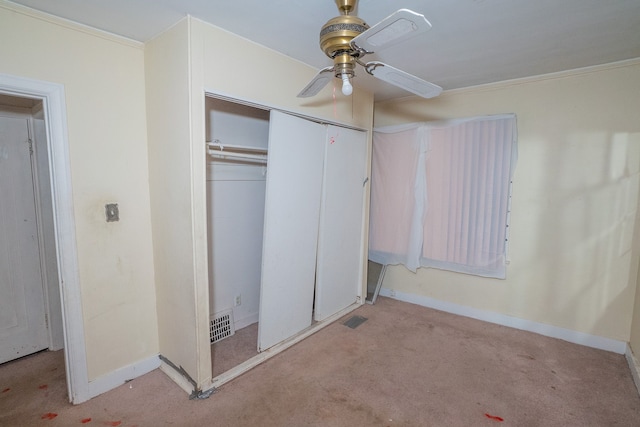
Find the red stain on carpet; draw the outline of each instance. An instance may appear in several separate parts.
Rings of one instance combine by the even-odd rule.
[[[42,390],[46,390],[48,387],[48,385],[46,384],[42,384],[44,385],[40,385],[38,388]]]
[[[485,417],[489,418],[489,419],[500,422],[504,421],[504,419],[498,416],[491,415],[487,413],[484,413]]]
[[[117,427],[121,425],[122,422],[120,421],[108,421],[103,423],[105,424],[105,425],[113,427]]]
[[[41,419],[51,420],[57,417],[58,414],[56,413],[47,413],[43,415],[42,414]]]
[[[93,420],[90,418],[85,418],[81,420],[81,423],[84,424],[91,422]]]
[[[6,388],[1,392],[4,393],[5,393],[11,390],[10,388]]]

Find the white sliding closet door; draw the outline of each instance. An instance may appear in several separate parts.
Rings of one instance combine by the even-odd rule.
[[[262,351],[296,334],[311,325],[314,291],[318,232],[322,184],[324,151],[326,135],[325,126],[279,112],[271,111],[270,124],[265,204],[265,213],[259,322],[258,350]]]
[[[362,261],[362,243],[364,182],[366,178],[367,141],[365,132],[328,125],[325,158],[324,177],[318,252],[315,310],[315,320],[321,321],[354,303],[361,283]]]

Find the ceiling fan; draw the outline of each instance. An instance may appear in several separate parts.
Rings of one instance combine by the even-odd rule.
[[[334,0],[341,15],[330,20],[322,27],[320,34],[320,46],[326,55],[334,61],[334,65],[321,69],[305,88],[297,96],[303,98],[314,96],[335,76],[343,82],[342,91],[344,95],[350,95],[353,90],[351,80],[355,75],[355,67],[358,63],[372,76],[422,97],[431,98],[439,95],[442,91],[441,87],[391,66],[378,61],[363,62],[362,58],[366,55],[416,36],[429,30],[431,25],[424,15],[402,8],[370,28],[361,18],[351,14],[356,8],[357,0]]]

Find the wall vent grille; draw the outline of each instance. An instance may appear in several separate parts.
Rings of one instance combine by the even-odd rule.
[[[210,324],[210,340],[211,344],[215,343],[221,340],[230,336],[234,335],[235,331],[233,319],[233,314],[232,309],[224,312],[218,313],[211,317]]]

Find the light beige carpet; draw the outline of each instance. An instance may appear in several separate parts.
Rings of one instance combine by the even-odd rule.
[[[361,326],[351,329],[337,322],[228,384],[206,400],[192,401],[161,372],[155,371],[76,407],[66,404],[60,354],[43,354],[0,366],[0,426],[406,426],[640,426],[640,400],[623,356],[428,309],[380,297],[375,306],[365,305],[353,313],[368,318]]]
[[[236,331],[234,335],[217,342],[211,346],[212,368],[213,378],[257,355],[258,322]]]

